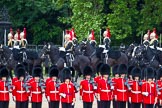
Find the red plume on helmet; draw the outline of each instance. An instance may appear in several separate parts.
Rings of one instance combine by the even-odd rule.
[[[25,27],[23,31],[24,33],[24,39],[26,39],[26,29]]]
[[[95,40],[94,30],[91,31],[91,36],[92,34],[91,40]]]
[[[66,30],[66,34],[69,34],[69,30]]]
[[[72,31],[73,38],[76,38],[76,35],[74,29],[73,27],[71,31]]]
[[[156,32],[156,28],[153,28],[153,32],[157,35],[155,36],[157,40],[158,38],[158,36]]]
[[[109,39],[111,36],[110,29],[108,28],[105,30],[107,31],[107,35],[106,35]]]
[[[148,39],[150,39],[150,34],[151,34],[150,30],[147,31]]]
[[[73,38],[72,31],[69,31],[70,36],[70,40],[74,39]]]
[[[20,29],[17,29],[18,36],[18,40],[20,40]]]

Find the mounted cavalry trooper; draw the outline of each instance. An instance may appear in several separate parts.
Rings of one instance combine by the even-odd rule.
[[[66,52],[66,61],[68,62],[65,62],[69,64],[68,65],[72,66],[72,62],[74,59],[72,52],[73,54],[73,46],[72,35],[70,35],[70,31],[68,30],[66,30],[65,41],[64,47]]]
[[[111,40],[110,39],[111,35],[110,30],[108,27],[105,32],[104,30],[103,37],[104,37],[103,42],[107,50],[109,48]]]
[[[150,35],[150,46],[152,46],[156,49],[158,45],[158,37],[156,33],[156,29],[154,28],[152,33]]]
[[[20,47],[21,42],[20,39],[20,31],[19,28],[14,36],[14,48],[19,49]]]
[[[74,31],[74,28],[72,28],[69,33],[72,38],[73,46],[76,46],[78,43],[78,39],[77,41],[76,35]]]
[[[95,39],[94,30],[92,30],[90,36],[89,34],[88,39],[90,43],[93,47],[96,47],[96,43],[97,44]]]
[[[143,45],[144,45],[148,46],[149,44],[150,31],[151,30],[148,30],[147,35],[146,33],[143,37]]]
[[[12,38],[14,38],[13,34],[13,30],[14,29],[10,28],[10,33],[8,35],[8,47],[11,48],[13,47],[14,43],[14,39]]]
[[[19,47],[23,48],[27,48],[26,47],[28,43],[26,39],[26,28],[24,28],[23,32],[20,33],[21,42],[21,46]]]

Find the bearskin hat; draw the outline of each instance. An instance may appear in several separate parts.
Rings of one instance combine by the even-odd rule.
[[[159,80],[162,76],[162,68],[159,68],[157,71],[157,77]]]
[[[100,71],[100,67],[104,64],[103,63],[99,63],[96,67],[96,71],[99,76]]]
[[[32,72],[32,76],[35,77],[42,77],[42,68],[40,67],[34,67]]]
[[[69,68],[71,72],[71,76],[74,77],[75,77],[75,69],[73,67],[69,67]]]
[[[0,69],[0,78],[4,77],[8,77],[9,76],[9,72],[7,68],[4,66],[4,67]]]
[[[49,72],[49,77],[54,77],[52,76],[58,77],[59,72],[58,68],[53,66],[54,67],[50,67]]]
[[[25,70],[23,67],[19,67],[16,72],[17,74],[18,80],[22,75],[25,79],[25,73],[26,75]]]
[[[17,69],[20,68],[20,67],[25,69],[24,65],[22,64],[18,64],[15,66],[14,73],[16,77],[17,75]]]
[[[71,81],[71,70],[69,68],[65,67],[62,71],[62,78],[64,82],[65,80],[66,79],[70,79]]]
[[[118,69],[119,65],[116,65],[112,67],[112,72],[114,77],[116,75],[114,74],[119,74],[118,71]]]
[[[83,69],[83,74],[84,76],[88,75],[92,75],[93,72],[91,67],[89,66],[85,66],[84,71]]]
[[[127,74],[127,65],[125,64],[120,64],[118,68],[118,73],[121,74]]]
[[[101,75],[110,75],[110,66],[108,64],[104,64],[102,65],[101,65],[100,69]]]
[[[127,72],[128,76],[133,74],[131,74],[131,73],[133,69],[135,66],[131,65],[128,67],[128,74]]]
[[[136,77],[140,77],[141,79],[141,73],[142,75],[141,69],[137,67],[134,67],[131,72],[131,74],[133,78]]]
[[[155,77],[155,73],[153,68],[149,67],[145,69],[146,78],[148,79],[149,78],[154,78]]]

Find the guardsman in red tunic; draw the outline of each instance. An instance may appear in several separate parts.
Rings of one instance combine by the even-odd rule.
[[[13,86],[13,90],[12,94],[13,92],[14,101],[16,101],[16,108],[28,108],[28,98],[29,94],[28,96],[29,91],[26,91],[25,86],[24,88],[25,81],[24,83],[25,77],[25,69],[21,67],[18,68],[16,74],[17,72],[17,76],[18,80],[13,83],[14,88]]]
[[[100,108],[110,108],[112,97],[112,91],[111,86],[112,88],[112,82],[110,78],[109,79],[110,75],[110,66],[106,64],[103,64],[100,69],[101,75],[102,75],[102,79],[99,80],[98,87],[98,99],[100,102]]]
[[[133,68],[132,72],[131,72],[133,79],[133,81],[131,87],[131,108],[141,108],[142,99],[142,95],[141,91],[142,87],[141,89],[142,83],[140,80],[141,78],[141,69],[139,68],[135,68],[137,67]]]
[[[146,73],[146,81],[143,85],[142,83],[142,92],[143,98],[144,108],[155,108],[155,106],[157,102],[157,97],[158,95],[157,94],[156,85],[154,81],[152,80],[155,78],[155,74],[153,68],[149,67],[145,69]]]
[[[98,85],[99,81],[102,77],[100,73],[100,68],[103,64],[104,63],[99,63],[96,68],[97,74],[98,76],[95,77],[94,80],[97,85],[98,88]],[[97,100],[97,108],[100,108],[100,101],[98,101],[98,99]],[[97,96],[98,91],[95,91],[95,94],[96,98],[98,98],[98,95]]]
[[[46,91],[47,99],[49,103],[49,108],[59,108],[60,95],[59,94],[59,85],[60,85],[57,80],[59,71],[57,67],[52,67],[51,69],[50,67],[49,74],[50,79],[51,78],[50,82],[49,80],[46,86]]]
[[[133,81],[131,72],[132,70],[135,66],[131,65],[128,67],[128,73],[127,74],[128,78],[128,82],[131,86]],[[128,108],[131,108],[131,91],[128,91]]]
[[[158,94],[158,108],[161,108],[162,106],[162,68],[159,68],[157,72],[157,77],[158,79],[156,87]]]
[[[117,99],[116,99],[118,102],[118,108],[126,108],[126,103],[128,100],[128,90],[130,90],[131,89],[129,83],[128,84],[128,79],[126,79],[127,70],[127,66],[124,64],[120,64],[118,68],[118,70],[120,77],[117,81],[116,83],[118,84],[116,84],[117,90]]]
[[[112,72],[114,77],[112,79],[113,84],[114,88],[113,93],[113,108],[118,108],[117,99],[117,87],[116,86],[118,78],[119,80],[118,66],[120,65],[116,65],[112,67]]]
[[[84,74],[85,79],[80,82],[80,98],[83,102],[83,108],[92,108],[92,106],[94,99],[94,94],[96,89],[97,91],[97,88],[94,83],[92,78],[91,78],[93,71],[92,73],[92,68],[90,66],[86,66],[83,71],[83,76]]]
[[[63,82],[60,86],[59,91],[60,97],[61,95],[61,100],[62,108],[72,108],[75,103],[76,99],[75,98],[75,88],[73,83],[71,83],[71,72],[69,68],[65,67],[62,72],[63,75],[62,76]]]
[[[9,92],[10,90],[9,89],[11,88],[7,87],[7,86],[9,82],[7,81],[9,76],[9,73],[7,69],[5,68],[7,67],[2,67],[0,70],[0,108],[8,108],[9,106]]]
[[[41,78],[42,72],[42,68],[40,67],[34,67],[33,71],[32,75],[33,73],[33,78],[31,82],[30,80],[30,87],[31,85],[30,92],[31,92],[30,95],[30,99],[32,103],[32,108],[41,108],[42,104],[42,97],[45,90],[45,84]]]

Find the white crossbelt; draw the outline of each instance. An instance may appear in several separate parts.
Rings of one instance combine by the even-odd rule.
[[[83,90],[84,93],[93,93],[93,91],[87,91]]]
[[[134,90],[130,91],[135,94],[138,94],[142,92],[140,91],[132,91]]]
[[[25,91],[15,91],[18,93],[25,93]]]
[[[36,94],[40,94],[42,92],[34,91],[31,93]]]
[[[59,91],[50,91],[50,93],[59,93]]]
[[[111,92],[111,90],[100,90],[103,92]]]
[[[126,92],[126,90],[117,89],[117,91],[122,92]]]
[[[8,93],[10,91],[0,91],[0,93]]]

